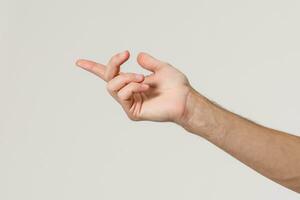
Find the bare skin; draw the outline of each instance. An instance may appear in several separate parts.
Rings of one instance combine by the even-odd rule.
[[[204,138],[230,154],[259,173],[280,184],[296,192],[300,193],[300,137],[258,125],[246,119],[224,109],[210,101],[191,87],[189,82],[185,75],[169,64],[153,57],[146,53],[140,53],[137,58],[138,64],[145,69],[153,72],[146,76],[139,74],[119,72],[121,65],[128,60],[130,56],[128,51],[115,54],[106,65],[87,60],[80,59],[75,63],[80,67],[98,76],[102,79],[107,82],[106,87],[111,96],[120,104],[130,119],[136,121],[142,120],[157,121],[161,122],[168,121],[176,123],[184,128],[188,131]]]

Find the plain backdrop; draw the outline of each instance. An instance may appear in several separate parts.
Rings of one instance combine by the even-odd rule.
[[[135,61],[138,52],[145,51],[175,66],[185,73],[194,87],[209,98],[230,110],[263,125],[298,135],[300,131],[300,77],[300,0],[253,0],[249,1],[231,0],[190,0],[180,1],[146,0],[117,1],[113,0],[83,1],[59,0],[44,1],[32,0],[23,1],[9,0],[0,0],[0,190],[0,200],[50,200],[57,199],[154,200],[239,199],[250,200],[254,199],[291,200],[299,199],[299,195],[265,178],[201,138],[186,132],[180,127],[170,123],[134,122],[129,121],[121,108],[106,92],[104,81],[76,67],[74,63],[77,58],[93,59],[105,64],[114,53],[128,49],[132,57],[121,69],[125,71],[149,73],[140,68]]]

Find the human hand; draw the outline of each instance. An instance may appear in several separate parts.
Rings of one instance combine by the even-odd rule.
[[[120,66],[129,59],[129,52],[126,51],[113,56],[106,66],[89,60],[78,60],[76,64],[86,70],[98,76],[107,82],[107,90],[120,104],[130,119],[134,120],[171,121],[180,125],[188,131],[194,133],[203,137],[249,166],[263,175],[297,192],[300,192],[300,176],[299,147],[300,141],[299,137],[264,127],[254,123],[222,108],[207,99],[191,87],[185,75],[169,64],[153,57],[145,53],[140,53],[137,58],[138,64],[145,69],[153,72],[149,75],[145,76],[140,74],[120,72]]]
[[[136,121],[142,120],[159,121],[171,121],[181,124],[185,113],[188,96],[191,91],[190,85],[185,75],[169,64],[153,57],[146,53],[140,53],[137,57],[138,64],[145,69],[153,72],[149,75],[145,76],[140,74],[120,72],[120,66],[129,59],[130,55],[128,51],[117,54],[111,58],[107,65],[100,64],[89,60],[79,59],[76,63],[78,66],[98,76],[102,79],[107,82],[106,88],[110,94],[122,107],[130,119]]]

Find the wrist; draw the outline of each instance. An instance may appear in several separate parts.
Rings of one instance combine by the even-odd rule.
[[[191,89],[187,97],[185,109],[183,116],[178,124],[188,131],[195,134],[199,135],[204,138],[210,140],[220,140],[224,136],[226,128],[225,127],[226,123],[226,118],[228,114],[227,112],[211,102],[207,98],[200,94],[195,90]]]

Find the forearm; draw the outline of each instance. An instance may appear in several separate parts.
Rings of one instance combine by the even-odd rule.
[[[203,137],[230,154],[239,160],[263,175],[295,191],[300,192],[300,138],[289,134],[264,127],[256,124],[224,109],[216,105],[195,91],[193,91],[188,97],[187,108],[182,125],[187,130]]]

